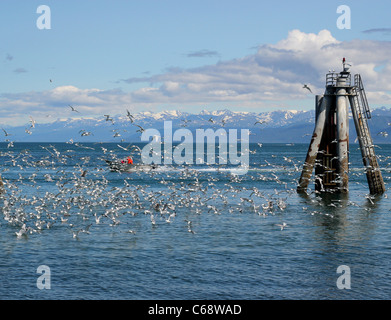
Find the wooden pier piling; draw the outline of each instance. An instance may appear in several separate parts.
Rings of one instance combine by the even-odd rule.
[[[343,71],[339,73],[327,73],[326,78],[326,88],[324,96],[315,96],[315,127],[297,189],[298,193],[305,192],[308,187],[314,167],[315,167],[315,189],[320,192],[339,192],[344,193],[348,192],[349,172],[349,112],[348,108],[350,104],[362,155],[363,163],[366,168],[367,180],[371,194],[381,194],[385,192],[385,186],[377,160],[367,121],[370,117],[370,111],[360,75],[355,75],[353,85],[348,65],[343,58]]]

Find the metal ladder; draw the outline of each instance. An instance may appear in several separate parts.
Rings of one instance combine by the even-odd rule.
[[[355,85],[350,89],[349,96],[351,106],[352,114],[355,124],[357,135],[359,142],[364,166],[366,167],[366,171],[369,188],[371,194],[381,194],[385,192],[385,186],[377,160],[372,139],[370,133],[367,119],[371,119],[371,115],[366,96],[364,87],[360,75],[356,73],[355,78]]]
[[[366,95],[363,83],[360,74],[356,74],[354,77],[354,85],[358,94],[360,97],[361,103],[365,113],[366,119],[371,119],[371,114]]]

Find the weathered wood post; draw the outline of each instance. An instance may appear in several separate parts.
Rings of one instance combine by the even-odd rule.
[[[343,58],[343,71],[339,73],[327,73],[326,78],[326,89],[324,95],[315,97],[316,113],[316,124],[304,164],[297,189],[298,193],[305,192],[309,184],[314,166],[315,166],[315,190],[322,192],[348,192],[349,170],[349,118],[348,105],[350,104],[362,155],[364,165],[367,170],[367,179],[371,194],[381,194],[385,192],[385,186],[376,157],[367,121],[370,117],[370,110],[366,98],[365,92],[360,75],[355,75],[354,84],[351,83],[350,65]]]

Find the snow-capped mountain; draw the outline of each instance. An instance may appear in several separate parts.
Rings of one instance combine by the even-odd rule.
[[[198,114],[189,113],[175,110],[155,113],[146,111],[135,114],[130,117],[126,114],[113,116],[108,118],[104,116],[98,117],[85,117],[58,119],[52,123],[42,124],[36,123],[34,128],[30,128],[30,123],[20,127],[7,127],[6,130],[9,136],[4,137],[4,141],[35,142],[65,142],[69,141],[92,142],[140,142],[141,127],[145,129],[153,128],[159,131],[163,137],[164,121],[171,121],[173,131],[182,128],[187,128],[194,133],[196,129],[211,129],[215,130],[222,128],[226,130],[233,129],[250,129],[250,142],[277,143],[308,143],[314,127],[314,111],[281,110],[261,113],[224,110],[210,111],[204,110]],[[383,107],[372,111],[372,118],[369,122],[373,139],[377,143],[389,143],[391,138],[386,135],[391,133],[391,110]],[[350,137],[352,143],[356,137],[354,126],[351,120]]]

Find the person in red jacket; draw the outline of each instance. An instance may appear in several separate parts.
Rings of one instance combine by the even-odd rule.
[[[129,156],[127,159],[127,163],[132,165],[133,163],[133,159]]]

